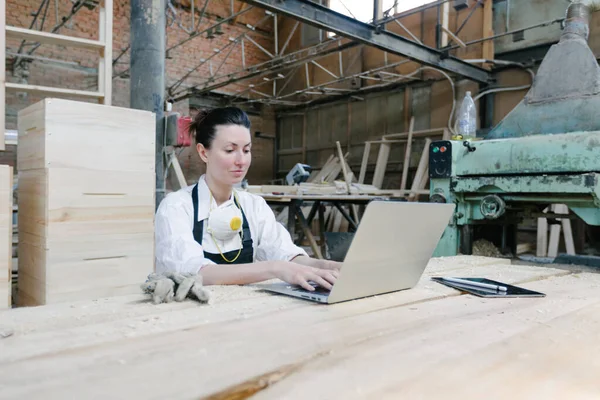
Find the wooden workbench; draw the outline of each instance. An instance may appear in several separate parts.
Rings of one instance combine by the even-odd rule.
[[[96,398],[159,399],[243,399],[253,394],[256,399],[439,399],[599,399],[600,394],[600,274],[584,273],[549,268],[506,264],[504,260],[469,257],[432,259],[421,282],[414,289],[333,305],[322,305],[262,292],[253,287],[211,287],[213,299],[209,306],[192,302],[151,305],[142,295],[3,311],[0,315],[0,399],[91,399]],[[467,295],[431,281],[429,276],[483,276],[547,293],[545,298],[511,299],[484,299]],[[12,336],[1,336],[12,330]]]

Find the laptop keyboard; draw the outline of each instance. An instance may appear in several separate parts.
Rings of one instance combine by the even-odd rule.
[[[313,292],[309,291],[300,286],[295,287],[294,286],[293,291],[300,292],[302,292],[314,294],[322,294],[326,295],[330,294],[330,290],[328,290],[322,287],[315,284],[311,284],[315,289]]]

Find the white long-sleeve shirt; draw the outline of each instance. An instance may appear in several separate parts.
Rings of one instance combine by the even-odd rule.
[[[206,225],[203,233],[202,246],[193,238],[194,214],[192,199],[193,185],[167,195],[160,204],[156,214],[155,224],[156,272],[172,271],[197,273],[203,265],[214,264],[214,262],[204,257],[204,251],[218,254],[220,249],[223,253],[240,249],[241,243],[238,235],[227,241],[217,241],[217,247],[212,236],[207,232]],[[253,243],[254,261],[281,260],[288,261],[299,255],[308,255],[305,251],[294,244],[288,231],[275,218],[274,213],[262,197],[242,191],[236,191],[238,201],[248,221]],[[233,202],[233,196],[218,207],[213,197],[211,202],[211,195],[203,174],[198,181],[198,221],[207,220],[210,208],[227,207]]]

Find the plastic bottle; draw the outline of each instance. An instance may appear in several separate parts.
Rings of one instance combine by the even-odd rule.
[[[464,140],[475,139],[476,135],[476,126],[477,120],[476,109],[475,104],[470,91],[467,91],[460,108],[458,114],[458,125],[457,134],[462,136]]]

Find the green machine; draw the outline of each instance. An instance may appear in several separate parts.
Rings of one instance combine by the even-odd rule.
[[[568,7],[560,41],[551,47],[540,66],[531,88],[525,97],[482,141],[438,141],[431,143],[429,151],[430,201],[456,204],[455,212],[436,249],[434,256],[450,256],[459,253],[472,254],[473,239],[481,232],[487,232],[487,239],[499,244],[502,250],[516,255],[516,227],[525,218],[536,218],[550,204],[565,204],[589,225],[600,226],[600,68],[588,45],[590,9],[584,2],[573,2]]]

